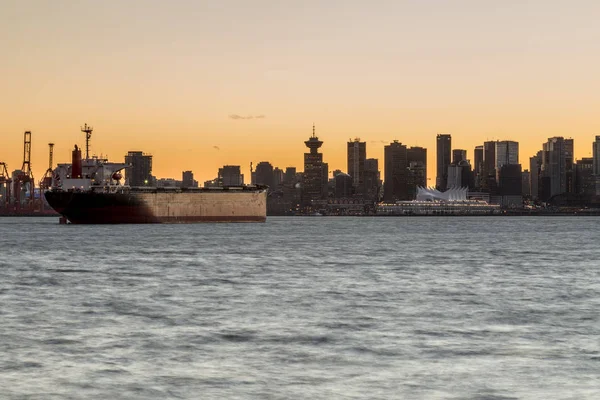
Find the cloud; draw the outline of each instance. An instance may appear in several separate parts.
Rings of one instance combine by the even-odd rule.
[[[266,118],[266,116],[261,114],[262,115],[258,115],[254,116],[253,115],[243,116],[236,114],[231,114],[230,113],[229,118],[236,120],[243,120],[258,119],[262,119]]]
[[[217,146],[213,146],[213,150],[214,149],[218,151],[221,149]]]

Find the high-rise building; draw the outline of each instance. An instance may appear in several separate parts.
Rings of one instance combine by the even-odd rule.
[[[344,173],[340,171],[340,173],[334,175],[335,188],[334,192],[336,198],[347,198],[352,196],[353,192],[353,178],[348,174]]]
[[[521,191],[524,197],[525,196],[531,196],[531,188],[530,184],[531,180],[531,175],[529,170],[524,170],[521,176],[522,180],[521,185],[522,190]]]
[[[252,183],[259,185],[264,185],[268,186],[270,191],[274,190],[273,175],[274,168],[269,162],[263,161],[257,164],[254,177],[255,181]]]
[[[275,188],[283,184],[284,178],[284,171],[281,169],[277,167],[276,166],[273,170],[273,187]]]
[[[473,182],[473,178],[472,169],[470,164],[468,160],[464,159],[456,163],[452,163],[448,168],[448,178],[447,189],[456,188],[461,188],[465,187],[471,189],[474,187]]]
[[[218,181],[219,186],[238,186],[244,184],[244,177],[241,173],[240,166],[234,165],[226,165],[219,169],[217,181]]]
[[[481,190],[481,182],[483,166],[483,161],[484,147],[481,145],[475,147],[474,152],[473,172],[474,178],[473,183],[474,181],[474,186],[477,190]]]
[[[422,147],[414,146],[407,149],[407,162],[410,168],[410,163],[416,163],[415,166],[417,166],[421,169],[422,167],[422,173],[426,180],[420,180],[418,184],[419,186],[426,187],[427,185],[427,149]]]
[[[540,183],[542,167],[543,152],[539,151],[536,155],[530,158],[530,185],[529,183],[530,190],[530,194],[533,200],[537,200],[540,199]]]
[[[366,159],[366,142],[361,142],[359,138],[355,138],[354,140],[347,143],[347,172],[352,178],[355,193],[360,193],[362,189],[364,180],[364,163]]]
[[[152,155],[145,154],[141,151],[129,151],[125,158],[125,163],[131,165],[131,168],[126,169],[126,183],[131,186],[148,186],[153,185],[152,166]]]
[[[563,193],[574,193],[574,177],[573,158],[574,144],[573,139],[565,139],[562,137],[553,137],[543,144],[543,150],[542,173],[546,183],[544,188],[546,196],[543,200],[546,201],[551,197]]]
[[[504,164],[499,168],[498,177],[499,175],[498,184],[498,191],[501,198],[501,205],[505,207],[522,207],[523,200],[522,195],[522,169],[520,164]]]
[[[381,187],[380,178],[380,173],[378,167],[378,159],[366,159],[364,165],[364,183],[363,196],[364,200],[371,202],[379,202],[380,185]]]
[[[595,195],[596,191],[595,178],[593,174],[593,156],[588,158],[583,158],[577,161],[575,167],[575,193],[580,195],[591,196]]]
[[[182,174],[182,187],[187,188],[198,187],[198,182],[194,180],[194,176],[192,171],[183,171]]]
[[[595,194],[600,196],[600,135],[596,135],[593,144],[593,170],[592,172],[594,176],[595,180]]]
[[[297,179],[296,178],[296,167],[286,167],[285,174],[283,179],[283,183],[286,184],[295,184]]]
[[[488,141],[484,142],[483,149],[483,154],[482,169],[480,179],[480,188],[484,191],[491,192],[496,185],[496,141]]]
[[[518,142],[512,141],[497,141],[495,144],[495,168],[497,176],[497,180],[499,183],[499,173],[502,166],[507,165],[515,165],[519,164],[518,152],[519,150]]]
[[[436,173],[437,171],[436,180],[436,188],[439,190],[445,190],[447,186],[448,175],[448,167],[451,163],[451,134],[438,134],[436,141],[437,146],[436,147]]]
[[[452,150],[452,164],[457,164],[464,160],[467,160],[467,151],[463,149],[456,149]]]
[[[308,140],[304,142],[311,152],[304,154],[303,194],[303,202],[304,206],[312,206],[315,201],[324,199],[327,193],[328,171],[328,165],[323,162],[323,155],[317,151],[322,146],[323,142],[319,140],[315,133],[315,127],[313,124],[313,131],[312,135]]]
[[[384,160],[385,168],[384,172],[385,176],[384,183],[384,201],[391,203],[400,200],[408,200],[407,181],[407,148],[398,141],[395,141],[384,147]]]

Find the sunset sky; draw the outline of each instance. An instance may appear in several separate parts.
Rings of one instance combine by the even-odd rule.
[[[249,162],[268,161],[281,168],[293,166],[303,170],[304,141],[310,136],[314,122],[329,169],[346,169],[346,141],[357,136],[367,142],[367,157],[378,158],[382,169],[384,144],[396,139],[408,145],[427,146],[430,184],[435,182],[435,138],[438,133],[451,133],[453,148],[465,148],[472,160],[474,147],[486,140],[519,140],[521,163],[528,169],[528,160],[550,136],[574,137],[576,158],[590,156],[593,138],[600,132],[600,1],[552,1],[418,0],[326,1],[245,0],[193,1],[44,1],[0,0],[0,136],[0,158],[12,171],[22,165],[24,130],[33,131],[32,160],[36,181],[48,166],[48,142],[55,142],[55,162],[68,162],[72,145],[85,143],[79,127],[85,123],[93,125],[92,152],[120,162],[128,150],[140,150],[154,155],[154,175],[181,179],[181,171],[191,169],[199,182],[214,178],[220,165],[241,165],[248,183]]]

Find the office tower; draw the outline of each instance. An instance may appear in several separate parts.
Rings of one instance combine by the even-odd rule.
[[[344,173],[340,171],[341,173],[335,174],[334,178],[335,190],[334,190],[336,198],[347,198],[352,196],[354,188],[353,185],[354,181],[352,177],[348,174]]]
[[[595,177],[593,173],[593,169],[594,163],[593,156],[588,158],[583,158],[577,161],[575,167],[575,193],[579,195],[590,196],[595,195],[596,189],[595,181]]]
[[[519,164],[518,153],[519,148],[518,143],[514,141],[497,141],[495,144],[495,168],[497,176],[497,180],[499,181],[498,175],[502,166],[509,164],[510,165],[515,165]]]
[[[273,186],[274,188],[279,186],[283,184],[284,178],[284,171],[281,169],[277,167],[276,166],[273,170]]]
[[[446,189],[457,188],[465,188],[473,189],[473,178],[472,169],[470,163],[466,160],[462,160],[457,163],[452,163],[448,168],[448,185]]]
[[[436,188],[439,190],[445,190],[447,186],[447,181],[448,167],[451,163],[451,134],[438,134],[436,141],[437,146],[436,147],[436,173],[437,171],[436,180]]]
[[[457,164],[464,160],[467,160],[467,151],[462,149],[456,149],[452,150],[452,164]]]
[[[530,158],[530,194],[533,200],[536,200],[540,198],[540,181],[541,177],[543,152],[539,151],[536,155]]]
[[[543,144],[543,151],[542,170],[545,196],[542,200],[547,201],[553,196],[560,194],[574,191],[574,183],[573,156],[574,144],[573,139],[565,139],[562,137],[553,137]]]
[[[531,196],[531,188],[530,184],[531,180],[531,175],[529,170],[526,170],[522,172],[521,179],[522,177],[521,186],[522,190],[521,191],[523,196]]]
[[[423,169],[422,173],[426,179],[419,181],[419,186],[427,187],[427,149],[422,147],[415,146],[413,147],[407,148],[407,162],[409,166],[413,163],[420,168],[424,168]]]
[[[126,183],[133,187],[138,186],[146,186],[153,185],[152,168],[152,155],[145,154],[141,151],[129,151],[125,158],[125,163],[131,165],[131,168],[125,169],[126,179]]]
[[[219,169],[217,179],[219,186],[237,186],[244,184],[243,174],[242,176],[240,166],[234,165],[226,165]]]
[[[520,164],[503,164],[498,171],[498,192],[502,199],[501,205],[505,207],[521,207],[523,202],[522,195],[522,169]]]
[[[394,202],[398,200],[408,200],[407,183],[407,150],[406,146],[397,141],[395,141],[384,147],[384,162],[385,168],[384,172],[385,176],[384,183],[384,201],[389,202]]]
[[[519,150],[519,146],[518,142],[514,141],[497,141],[495,144],[495,168],[500,169],[503,165],[508,164],[519,164],[519,159],[518,154]]]
[[[484,142],[483,149],[483,156],[481,174],[479,181],[480,187],[482,191],[492,192],[496,185],[496,141],[488,141]]]
[[[593,152],[592,154],[593,158],[593,174],[595,178],[595,194],[600,196],[600,136],[595,136],[595,140],[593,143]]]
[[[270,191],[274,190],[273,175],[273,166],[268,162],[264,161],[258,163],[254,172],[254,178],[256,180],[252,183],[259,185],[264,185],[268,186]]]
[[[475,146],[474,153],[474,161],[472,165],[473,170],[472,175],[473,173],[473,184],[475,190],[481,190],[481,185],[483,166],[483,157],[484,149],[483,145]]]
[[[297,180],[296,177],[296,167],[286,167],[284,178],[284,182],[283,183],[287,185],[291,184],[295,184]]]
[[[304,153],[303,195],[303,204],[310,207],[315,201],[322,200],[325,196],[327,192],[327,180],[328,167],[326,163],[323,163],[323,155],[317,151],[322,146],[323,142],[319,140],[315,133],[315,127],[313,124],[313,131],[312,135],[308,140],[303,143],[310,149],[310,153]]]
[[[183,171],[182,174],[182,187],[187,188],[198,187],[198,182],[194,180],[194,176],[192,171]]]
[[[359,138],[355,138],[354,141],[349,141],[347,144],[347,173],[352,177],[355,194],[361,192],[364,180],[364,163],[366,159],[366,142],[361,142]]]
[[[378,159],[366,159],[364,165],[364,181],[363,192],[362,190],[364,200],[370,202],[379,202],[380,184],[380,173],[378,169]]]

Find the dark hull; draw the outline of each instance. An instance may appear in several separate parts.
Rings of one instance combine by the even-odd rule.
[[[139,193],[105,193],[50,191],[44,194],[49,205],[60,214],[67,218],[70,223],[77,224],[111,224],[180,223],[215,222],[264,222],[266,218],[266,212],[256,211],[254,206],[245,205],[245,193],[234,193],[226,194],[228,212],[205,212],[201,210],[214,208],[213,202],[223,201],[223,193],[206,194],[208,192],[170,194],[145,192]],[[179,196],[186,196],[185,201],[192,204],[181,205]],[[200,210],[196,214],[193,210]]]

